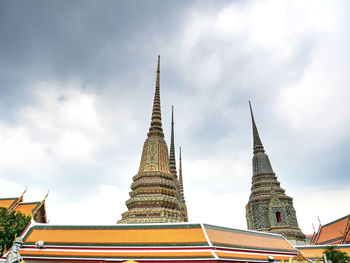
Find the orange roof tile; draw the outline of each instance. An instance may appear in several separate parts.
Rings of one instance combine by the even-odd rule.
[[[7,209],[11,207],[10,206],[18,200],[18,198],[3,198],[5,199],[0,199],[0,207],[3,207]]]
[[[322,227],[320,231],[319,236],[316,242],[316,246],[318,244],[335,244],[340,242],[342,238],[342,236],[340,236],[346,232],[346,227],[350,217],[350,215],[348,215],[344,217],[329,223],[323,226]]]
[[[190,225],[189,227],[185,225],[180,225],[165,227],[161,225],[162,227],[144,225],[143,227],[139,226],[129,226],[118,225],[114,226],[54,226],[52,227],[48,226],[43,229],[38,226],[32,228],[30,233],[25,238],[25,242],[30,243],[34,243],[39,240],[44,240],[46,244],[60,244],[67,243],[71,244],[75,243],[84,244],[136,244],[144,245],[159,244],[157,245],[166,244],[207,244],[205,237],[201,229],[200,225]]]
[[[295,248],[280,235],[277,235],[260,232],[250,231],[231,229],[213,226],[205,225],[208,236],[211,242],[219,246],[245,247],[247,248],[256,249],[284,250],[295,250]]]
[[[38,202],[24,203],[22,202],[18,204],[18,206],[13,210],[15,211],[19,211],[24,214],[28,216],[29,215],[32,213],[34,213],[34,211],[40,204],[40,202]]]

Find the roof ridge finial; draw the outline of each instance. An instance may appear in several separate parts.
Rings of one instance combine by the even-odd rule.
[[[174,106],[172,106],[172,111],[171,128],[171,137],[170,148],[169,163],[170,169],[173,174],[174,174],[175,178],[177,178],[176,163],[175,154],[174,137]]]
[[[256,126],[254,118],[252,108],[251,103],[249,100],[249,104],[251,116],[252,121],[253,135],[253,147],[254,153],[260,152],[264,152],[264,148],[260,139],[257,127]]]
[[[23,192],[21,196],[22,199],[27,190],[27,186],[26,186],[24,191]]]
[[[162,126],[161,117],[160,95],[160,55],[158,55],[157,73],[156,78],[155,92],[153,106],[151,122],[151,126],[148,133],[148,138],[152,135],[158,135],[162,137],[164,137]]]
[[[48,191],[44,198],[42,202],[44,202],[48,196],[50,191],[48,189]]]

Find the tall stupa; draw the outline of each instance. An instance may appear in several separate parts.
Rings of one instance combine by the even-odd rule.
[[[272,168],[269,158],[265,153],[255,122],[250,101],[249,103],[252,121],[253,135],[253,157],[252,164],[253,172],[251,192],[248,203],[246,206],[246,216],[248,229],[281,234],[285,236],[293,245],[302,244],[305,240],[305,236],[299,228],[295,210],[293,204],[293,199],[285,194],[285,190],[281,186]]]
[[[133,182],[131,186],[130,198],[125,202],[128,210],[122,214],[122,219],[117,223],[150,223],[183,222],[185,221],[182,210],[181,194],[179,194],[180,186],[178,181],[173,171],[176,166],[169,162],[168,148],[164,139],[164,135],[162,127],[160,97],[160,56],[158,56],[158,64],[157,69],[155,91],[152,114],[151,122],[147,138],[144,143],[140,165],[138,173],[133,178]]]

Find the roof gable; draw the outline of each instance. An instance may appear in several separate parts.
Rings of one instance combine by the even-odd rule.
[[[14,210],[14,211],[20,212],[27,216],[35,213],[35,210],[40,206],[41,202],[30,202],[26,203],[22,202],[18,204],[18,205]]]
[[[1,198],[0,201],[0,207],[3,207],[7,209],[11,208],[18,200],[20,198],[14,197],[16,198]]]
[[[342,242],[343,235],[346,233],[346,229],[349,222],[350,216],[350,215],[348,215],[322,226],[315,244],[317,245],[326,244],[337,244]]]

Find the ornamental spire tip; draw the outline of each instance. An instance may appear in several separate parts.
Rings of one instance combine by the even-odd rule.
[[[158,55],[158,60],[156,78],[155,92],[153,106],[151,122],[151,126],[148,133],[148,138],[152,135],[157,135],[163,137],[164,137],[163,129],[162,128],[161,115],[160,94],[160,55]]]
[[[260,152],[264,152],[264,148],[260,139],[257,127],[256,126],[252,109],[251,103],[249,100],[249,105],[251,116],[253,132],[253,147],[254,153]]]

